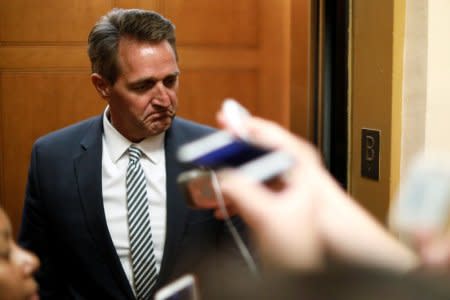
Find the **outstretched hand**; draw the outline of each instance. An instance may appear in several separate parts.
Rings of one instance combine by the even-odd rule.
[[[292,155],[295,161],[288,173],[281,178],[283,185],[282,189],[274,190],[266,185],[254,181],[235,170],[228,170],[220,174],[222,191],[226,197],[227,201],[247,223],[253,233],[264,261],[279,267],[301,270],[309,270],[321,268],[325,262],[325,257],[333,257],[346,262],[373,265],[400,271],[410,270],[417,265],[417,258],[410,250],[391,235],[376,220],[354,201],[337,183],[323,166],[319,153],[310,143],[290,133],[275,123],[255,117],[248,117],[242,125],[244,128],[235,129],[219,112],[218,121],[224,128],[238,135],[244,132],[247,139],[251,142],[270,149],[284,151]]]

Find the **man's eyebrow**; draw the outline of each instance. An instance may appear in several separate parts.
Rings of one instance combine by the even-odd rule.
[[[153,77],[148,77],[139,79],[135,81],[129,82],[128,84],[129,86],[136,85],[149,82],[155,82],[161,80],[163,80],[169,77],[177,76],[181,73],[179,71],[175,71],[175,72],[169,74],[160,79],[157,78],[152,76]]]
[[[4,230],[0,230],[0,237],[4,238],[5,240],[10,238],[11,234],[11,231],[8,229],[2,229]]]

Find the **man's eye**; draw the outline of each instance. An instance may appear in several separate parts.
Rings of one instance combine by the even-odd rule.
[[[140,92],[144,92],[154,87],[155,83],[155,82],[151,81],[153,82],[146,82],[145,84],[141,84],[134,86],[131,88],[133,91]]]
[[[132,88],[134,91],[138,91],[138,92],[146,90],[148,88],[145,86],[136,86]]]
[[[169,88],[173,87],[175,85],[177,78],[176,76],[172,76],[165,78],[163,81],[164,86],[168,87]]]
[[[0,259],[3,260],[9,260],[10,258],[10,252],[8,251],[4,251],[0,252]]]

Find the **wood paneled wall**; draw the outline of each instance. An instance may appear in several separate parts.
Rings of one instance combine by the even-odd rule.
[[[293,17],[300,16],[294,24],[309,27],[308,13],[292,11],[293,6],[309,9],[309,0],[234,0],[220,1],[198,0],[104,0],[88,1],[48,0],[44,2],[31,0],[0,1],[0,203],[11,217],[15,233],[20,223],[31,146],[39,136],[77,121],[102,112],[105,104],[97,95],[89,80],[90,66],[86,51],[86,40],[90,29],[99,17],[114,7],[151,9],[160,12],[176,24],[181,73],[180,82],[180,104],[179,115],[215,126],[215,113],[225,97],[234,97],[244,104],[252,113],[274,120],[286,127],[294,125],[297,132],[304,134],[307,130],[305,112],[298,112],[301,117],[296,121],[290,107],[306,107],[309,100],[308,80],[309,60],[308,30],[302,31],[302,35],[291,39]],[[293,57],[304,70],[291,71],[291,61]],[[292,81],[302,86],[301,90],[292,89]],[[293,54],[291,48],[299,52]]]

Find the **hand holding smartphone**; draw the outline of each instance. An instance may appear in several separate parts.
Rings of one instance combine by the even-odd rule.
[[[390,211],[390,226],[408,241],[413,241],[415,233],[426,232],[436,234],[442,234],[448,227],[450,208],[450,165],[448,158],[440,157],[437,153],[433,159],[429,158],[420,157],[416,159],[400,186],[398,196]]]
[[[178,158],[180,162],[191,164],[197,167],[201,167],[215,169],[225,166],[232,167],[236,167],[244,163],[268,153],[270,151],[247,142],[247,134],[243,124],[246,118],[250,116],[249,112],[237,102],[232,99],[225,99],[222,105],[221,112],[223,116],[232,127],[237,136],[227,131],[221,130],[184,145],[178,150]]]
[[[182,146],[178,152],[178,158],[180,162],[193,165],[196,169],[182,173],[178,179],[178,184],[185,190],[189,206],[199,208],[213,208],[216,204],[215,194],[211,184],[210,170],[218,170],[231,167],[238,169],[251,179],[261,182],[265,182],[278,176],[286,171],[293,163],[293,158],[284,152],[272,151],[253,144],[247,141],[247,133],[243,126],[245,119],[250,116],[247,110],[231,99],[226,99],[223,104],[221,112],[238,136],[224,130],[213,133],[207,136],[191,142]]]
[[[211,170],[205,169],[194,169],[180,174],[178,178],[178,184],[183,190],[186,196],[188,206],[195,208],[201,208],[208,209],[217,207],[216,193],[212,185]],[[259,182],[263,182],[272,187],[276,188],[280,185],[277,177],[289,169],[294,162],[292,157],[284,152],[274,151],[260,157],[238,166],[239,171],[250,178]]]

